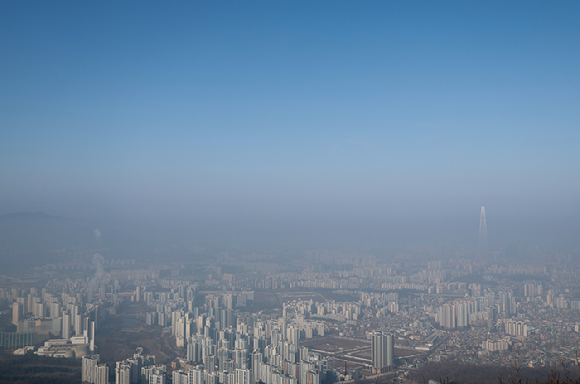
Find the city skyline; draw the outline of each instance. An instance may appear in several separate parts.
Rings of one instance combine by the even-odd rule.
[[[539,2],[391,1],[198,2],[0,1],[0,365],[0,383],[114,384],[485,384],[521,382],[580,384],[580,190],[580,1]]]

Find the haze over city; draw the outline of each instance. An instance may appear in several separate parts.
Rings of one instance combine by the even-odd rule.
[[[436,372],[431,364],[492,364],[506,368],[505,360],[520,353],[530,369],[544,369],[573,349],[577,339],[580,290],[576,283],[580,250],[580,2],[424,2],[344,2],[71,2],[0,2],[0,350],[0,364],[16,354],[52,357],[66,353],[52,351],[53,338],[84,347],[71,357],[83,358],[82,381],[96,382],[85,364],[101,365],[103,377],[119,383],[120,362],[130,358],[128,346],[116,341],[142,331],[139,369],[150,365],[149,352],[170,369],[158,377],[192,377],[189,364],[205,365],[205,384],[333,384],[337,380],[392,380]],[[299,377],[264,378],[248,363],[243,382],[211,376],[211,371],[231,370],[217,361],[191,357],[187,345],[222,347],[220,332],[238,332],[236,348],[252,354],[259,348],[271,373],[288,362],[309,361],[306,371],[320,371],[318,379]],[[548,346],[570,347],[564,354],[535,356],[533,350],[548,351]],[[351,376],[335,367],[355,363]],[[344,351],[339,353],[319,347],[324,342]],[[285,342],[297,355],[279,352]],[[272,339],[272,328],[282,333],[281,340]],[[313,350],[298,350],[304,340]],[[355,353],[371,348],[368,356]]]

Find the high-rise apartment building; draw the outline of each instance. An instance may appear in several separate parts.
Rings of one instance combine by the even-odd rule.
[[[236,369],[236,384],[254,384],[255,382],[254,375],[253,375],[251,370],[247,369]]]
[[[22,303],[18,302],[14,302],[13,304],[12,323],[18,326],[18,322],[23,318],[23,308]]]
[[[64,312],[62,318],[62,337],[65,339],[70,339],[72,335],[71,323],[72,321],[71,314],[67,312]]]
[[[131,364],[126,361],[117,361],[116,364],[116,368],[115,372],[116,376],[116,384],[131,384]]]
[[[99,361],[99,354],[93,355],[86,355],[82,357],[82,383],[88,383],[95,384],[97,377],[97,368]]]
[[[376,372],[384,372],[393,365],[394,353],[394,340],[392,334],[385,332],[375,331],[371,336],[371,348],[373,368]]]
[[[101,364],[96,367],[96,375],[95,379],[94,384],[109,384],[109,369],[107,365],[105,364]]]

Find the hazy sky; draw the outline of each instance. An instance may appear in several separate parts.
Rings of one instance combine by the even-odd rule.
[[[397,2],[393,1],[265,2],[243,1],[165,2],[1,1],[0,10],[0,214],[18,211],[39,211],[71,217],[265,217],[269,218],[475,216],[478,222],[479,206],[486,205],[488,216],[528,214],[579,215],[580,206],[580,2],[490,1]]]

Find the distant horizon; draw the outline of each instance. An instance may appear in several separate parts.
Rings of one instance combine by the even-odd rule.
[[[9,225],[9,220],[43,220],[57,219],[70,223],[64,233],[78,227],[87,229],[84,238],[91,239],[93,230],[99,230],[106,239],[109,231],[127,233],[135,241],[139,239],[152,239],[176,246],[208,246],[233,250],[253,249],[257,251],[288,248],[292,249],[367,250],[405,249],[415,246],[440,246],[444,244],[454,247],[463,246],[475,253],[478,248],[479,216],[415,218],[411,217],[387,218],[246,218],[209,218],[151,219],[79,218],[49,215],[43,212],[30,213],[20,212],[0,216],[4,223]],[[561,249],[578,253],[580,246],[575,230],[580,223],[580,216],[567,217],[529,216],[525,218],[517,217],[494,216],[488,222],[489,252],[496,252],[508,248],[537,245],[549,249]],[[27,236],[25,231],[18,236]]]
[[[204,243],[227,247],[303,248],[308,246],[358,249],[449,242],[477,247],[480,206],[486,207],[490,251],[511,244],[545,244],[580,249],[576,235],[580,230],[580,110],[576,104],[580,97],[580,7],[577,2],[541,3],[492,2],[466,3],[321,2],[317,3],[160,3],[144,1],[129,7],[113,3],[0,3],[0,46],[7,59],[0,61],[0,127],[0,178],[3,182],[0,213],[41,212],[148,237],[161,237],[183,244]]]
[[[112,3],[70,3],[62,4],[15,2],[0,4],[0,45],[7,59],[0,62],[0,127],[0,178],[3,184],[0,212],[38,211],[78,218],[99,217],[176,219],[183,217],[262,219],[389,217],[466,217],[483,205],[489,208],[491,216],[580,215],[580,134],[577,102],[580,98],[580,27],[577,22],[580,8],[577,2],[539,3],[496,2],[476,3],[354,3],[350,2],[290,3],[191,3],[167,4],[145,1],[128,8]]]

